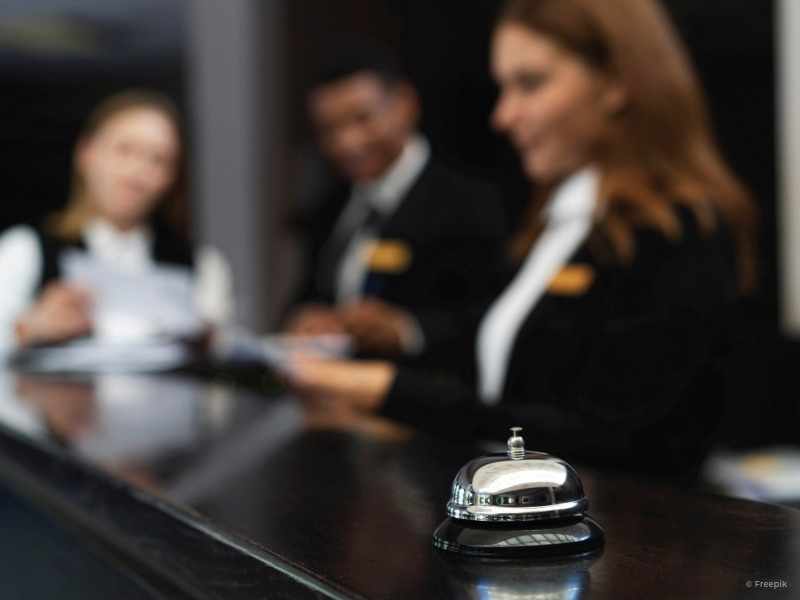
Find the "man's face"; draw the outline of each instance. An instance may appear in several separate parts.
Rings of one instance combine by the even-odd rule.
[[[408,136],[416,126],[419,118],[419,106],[415,91],[409,85],[401,83],[388,86],[378,75],[365,71],[328,84],[321,85],[312,91],[309,100],[311,118],[317,132],[320,148],[325,157],[337,168],[346,179],[354,183],[367,181],[380,177],[401,153]]]

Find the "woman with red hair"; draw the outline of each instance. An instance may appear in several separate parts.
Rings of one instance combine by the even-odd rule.
[[[527,217],[508,250],[514,266],[505,287],[475,323],[475,371],[444,379],[385,362],[337,362],[298,358],[293,366],[293,382],[309,404],[377,412],[439,434],[470,439],[504,439],[508,426],[523,426],[534,448],[600,465],[683,478],[692,472],[712,432],[716,402],[714,364],[720,353],[720,334],[741,296],[754,288],[756,205],[723,160],[712,137],[700,85],[686,52],[662,8],[653,0],[510,0],[501,12],[491,43],[491,71],[500,89],[491,124],[508,136],[518,152],[524,172],[536,187]]]

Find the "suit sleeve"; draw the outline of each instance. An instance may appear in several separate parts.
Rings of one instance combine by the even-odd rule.
[[[592,459],[617,456],[630,461],[640,447],[661,442],[646,439],[672,427],[678,429],[706,419],[708,407],[695,401],[709,391],[703,368],[714,354],[724,315],[735,303],[735,284],[730,265],[714,243],[690,232],[679,245],[669,244],[653,231],[639,236],[639,250],[635,263],[610,275],[607,294],[596,308],[586,359],[568,379],[571,383],[560,393],[549,390],[526,390],[523,396],[508,397],[492,408],[481,403],[471,385],[449,381],[433,381],[421,373],[401,367],[383,409],[386,416],[414,424],[432,433],[465,439],[505,439],[510,426],[522,426],[537,449]]]

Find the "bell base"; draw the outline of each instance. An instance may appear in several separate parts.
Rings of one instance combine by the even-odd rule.
[[[434,532],[434,545],[442,550],[468,556],[506,558],[569,555],[586,553],[603,545],[605,540],[602,528],[589,516],[580,516],[574,518],[545,521],[508,524],[480,523],[449,518],[445,519]]]

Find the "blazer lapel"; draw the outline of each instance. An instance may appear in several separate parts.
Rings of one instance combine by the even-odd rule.
[[[389,239],[403,239],[408,241],[409,234],[417,230],[420,225],[420,215],[425,213],[426,209],[425,205],[432,200],[430,192],[433,177],[435,173],[435,159],[432,157],[406,195],[402,200],[393,214],[386,222],[381,231],[381,237]]]
[[[529,313],[518,333],[510,356],[504,392],[504,397],[514,397],[513,391],[509,387],[521,371],[530,371],[533,364],[548,360],[568,360],[567,350],[580,343],[580,334],[576,329],[591,310],[598,278],[600,274],[599,267],[585,241],[575,252],[551,281],[549,288]]]

